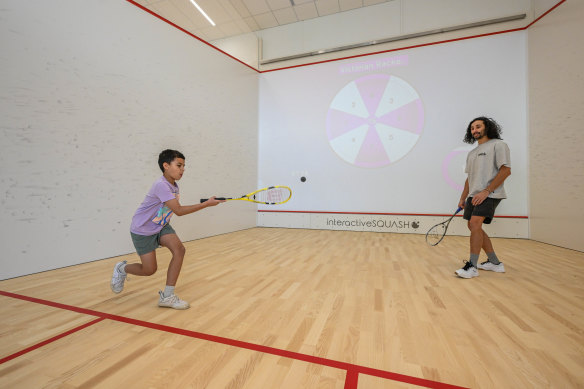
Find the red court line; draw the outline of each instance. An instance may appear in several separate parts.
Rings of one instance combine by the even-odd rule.
[[[353,370],[348,370],[347,372],[344,389],[357,389],[358,387],[358,372],[357,372]]]
[[[345,388],[357,389],[353,386],[347,386],[357,383],[357,374],[364,374],[429,388],[444,389],[466,389],[463,387],[434,381],[372,368],[352,364],[314,356],[241,341],[179,328],[120,316],[36,298],[4,291],[0,291],[0,295],[62,309],[98,317],[102,319],[107,319],[161,331],[190,337],[259,352],[306,362],[348,371]]]
[[[2,364],[20,356],[49,344],[69,335],[79,331],[95,324],[106,319],[104,318],[99,318],[92,321],[77,327],[58,335],[34,345],[25,349],[0,359],[0,364]]]
[[[402,216],[440,216],[438,217],[447,216],[451,216],[451,214],[427,214],[405,213],[378,213],[356,212],[327,211],[308,211],[286,210],[270,210],[258,209],[258,212],[285,213],[295,213],[318,214],[337,214],[360,215],[379,215]],[[507,218],[528,219],[528,216],[515,216],[499,215],[495,215],[495,218]],[[462,217],[462,215],[456,215],[456,217]]]

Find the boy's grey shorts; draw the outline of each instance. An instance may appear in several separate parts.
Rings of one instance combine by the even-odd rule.
[[[175,230],[168,224],[162,228],[162,229],[159,233],[154,235],[146,236],[135,234],[131,232],[131,235],[133,243],[138,255],[143,255],[153,251],[160,246],[160,240],[161,236],[168,234],[176,234]]]

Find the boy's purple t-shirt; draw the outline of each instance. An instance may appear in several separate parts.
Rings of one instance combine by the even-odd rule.
[[[175,198],[179,199],[179,190],[178,185],[169,183],[163,175],[152,186],[142,203],[136,211],[133,217],[130,231],[135,234],[147,236],[158,234],[164,226],[168,224],[173,213],[164,203]]]

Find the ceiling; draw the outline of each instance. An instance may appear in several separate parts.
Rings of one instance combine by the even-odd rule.
[[[320,17],[386,2],[392,0],[194,0],[215,23],[213,27],[189,0],[132,0],[206,41],[212,41],[301,21]]]

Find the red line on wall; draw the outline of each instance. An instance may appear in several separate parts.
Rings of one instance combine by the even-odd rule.
[[[512,29],[482,34],[465,37],[456,38],[434,42],[430,42],[422,44],[415,45],[391,49],[356,55],[337,58],[315,62],[303,64],[294,65],[286,67],[272,69],[260,71],[260,73],[264,73],[295,68],[331,62],[350,59],[367,56],[386,53],[410,49],[441,44],[488,36],[514,32],[524,30],[526,27]]]
[[[427,216],[436,217],[451,216],[451,214],[426,214],[404,213],[377,213],[355,212],[326,211],[306,211],[284,210],[269,210],[259,209],[258,212],[273,213],[295,213],[318,214],[337,214],[360,215],[378,215],[401,216]],[[528,219],[528,216],[517,216],[499,215],[495,215],[495,218],[509,218],[524,219]],[[462,217],[462,215],[458,215],[455,217]]]
[[[518,28],[494,32],[463,37],[447,40],[403,47],[350,56],[296,65],[285,67],[266,70],[261,71],[251,66],[204,40],[159,15],[138,3],[133,0],[125,0],[128,2],[140,8],[190,36],[196,39],[246,66],[251,69],[259,73],[264,73],[300,67],[325,63],[349,59],[373,55],[403,50],[446,43],[476,38],[525,30],[533,25],[560,5],[567,0],[562,0],[560,1],[536,19],[526,26]]]
[[[235,57],[222,50],[199,37],[159,15],[147,8],[138,3],[133,0],[125,0],[128,2],[149,13],[159,19],[165,22],[181,31],[190,36],[211,47],[225,55],[231,58],[253,70],[259,73],[259,70],[249,65]]]
[[[448,389],[466,389],[458,386],[381,370],[309,355],[246,342],[202,333],[165,325],[120,316],[36,298],[4,291],[0,291],[0,295],[84,314],[95,316],[101,318],[93,322],[88,323],[87,326],[99,321],[106,319],[161,331],[185,336],[264,353],[297,360],[329,367],[346,370],[350,382],[356,382],[356,374],[363,374],[416,385],[429,388]]]
[[[0,364],[2,364],[20,356],[35,350],[69,335],[79,331],[95,324],[104,320],[106,318],[99,318],[94,320],[77,327],[58,335],[34,345],[25,349],[0,359]],[[1,295],[3,293],[0,291]]]
[[[566,1],[567,0],[562,0],[559,2],[544,13],[524,28],[527,29],[537,22],[552,11],[560,5]]]

